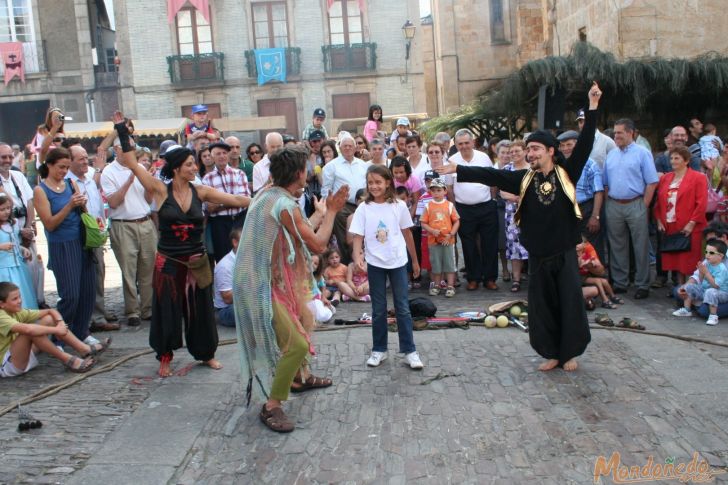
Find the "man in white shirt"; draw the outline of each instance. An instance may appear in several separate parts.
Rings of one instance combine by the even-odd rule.
[[[594,144],[591,153],[589,157],[597,163],[600,169],[604,170],[604,164],[608,153],[616,147],[615,141],[598,130],[596,130]],[[577,122],[580,132],[585,124],[585,114],[583,109],[580,109],[577,113]]]
[[[142,319],[147,320],[151,319],[152,291],[152,280],[158,235],[156,228],[150,217],[150,203],[153,195],[148,193],[130,170],[115,160],[103,170],[101,177],[101,186],[106,197],[110,208],[110,230],[111,246],[119,265],[122,275],[125,314],[128,326],[139,326]],[[139,296],[137,300],[137,288]]]
[[[235,264],[236,253],[241,233],[241,228],[234,228],[229,235],[230,242],[232,249],[215,265],[214,274],[214,301],[216,320],[219,325],[230,327],[235,327],[235,317],[233,303],[233,272]]]
[[[490,187],[475,183],[458,183],[456,176],[453,188],[455,202],[461,223],[458,233],[461,241],[468,283],[467,290],[472,291],[477,289],[481,281],[487,290],[497,290],[496,280],[498,275],[498,235],[499,227],[497,206]],[[448,160],[459,165],[486,167],[492,167],[493,163],[485,152],[474,150],[474,135],[469,129],[462,129],[457,131],[454,139],[458,152],[452,155]]]
[[[253,172],[253,193],[258,191],[267,184],[269,183],[270,175],[270,161],[269,156],[276,151],[283,148],[283,139],[279,132],[271,132],[266,135],[265,144],[266,155],[258,162],[254,165]]]
[[[369,164],[359,159],[354,156],[356,146],[355,141],[351,135],[347,134],[340,138],[340,156],[330,161],[324,168],[322,173],[323,181],[321,193],[322,197],[326,197],[337,192],[342,186],[347,185],[349,189],[349,197],[347,203],[337,214],[334,224],[333,231],[336,237],[339,249],[341,253],[342,263],[347,264],[351,261],[351,248],[346,241],[347,229],[346,225],[348,216],[354,213],[356,209],[355,198],[356,193],[359,189],[366,188],[366,174]]]
[[[89,214],[93,215],[101,227],[105,227],[104,206],[97,180],[100,180],[95,171],[89,169],[89,158],[86,150],[80,144],[69,147],[72,157],[68,177],[76,182],[79,192],[86,195],[87,199],[86,207]],[[96,296],[94,309],[89,330],[93,332],[119,330],[120,324],[108,322],[117,319],[105,311],[105,288],[104,284],[105,274],[104,247],[92,249],[96,260]]]

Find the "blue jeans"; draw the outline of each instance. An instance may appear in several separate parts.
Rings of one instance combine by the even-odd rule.
[[[393,294],[393,298],[398,326],[399,344],[399,350],[404,354],[416,351],[413,335],[413,323],[409,308],[408,291],[408,277],[406,265],[393,269],[385,269],[368,264],[368,277],[372,306],[372,321],[373,351],[387,352],[388,329],[387,324],[387,305],[386,280],[388,276]]]
[[[215,310],[216,322],[220,325],[228,327],[235,327],[235,317],[233,304],[221,309],[217,308]]]

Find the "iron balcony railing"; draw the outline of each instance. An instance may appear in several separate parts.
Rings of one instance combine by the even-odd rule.
[[[300,75],[301,69],[301,49],[296,47],[285,47],[286,65],[286,74],[287,80],[291,76],[295,76]],[[253,78],[257,78],[258,74],[254,50],[249,50],[244,52],[247,67],[248,77]]]
[[[343,44],[339,45],[326,45],[322,46],[325,72],[371,71],[376,70],[376,43],[357,43],[348,45]]]
[[[98,71],[94,73],[96,86],[100,88],[107,87],[115,87],[119,86],[119,75],[118,71],[110,71],[108,72]]]
[[[209,53],[193,55],[176,55],[167,57],[170,80],[173,85],[205,84],[224,81],[224,54],[220,52]]]

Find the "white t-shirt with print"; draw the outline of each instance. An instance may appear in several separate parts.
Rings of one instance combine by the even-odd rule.
[[[402,231],[413,226],[413,222],[406,204],[398,199],[395,203],[361,203],[357,208],[354,214],[349,232],[364,237],[365,258],[367,263],[380,268],[389,269],[399,268],[407,264],[407,252],[406,243]]]

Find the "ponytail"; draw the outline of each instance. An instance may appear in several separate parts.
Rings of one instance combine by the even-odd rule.
[[[47,178],[49,174],[49,170],[47,165],[44,161],[37,170],[38,175],[41,179],[45,179]]]
[[[48,165],[54,165],[58,161],[62,159],[71,159],[71,155],[69,150],[64,148],[55,148],[49,152],[44,162],[38,169],[38,175],[43,179],[47,178],[49,174],[49,170]]]

